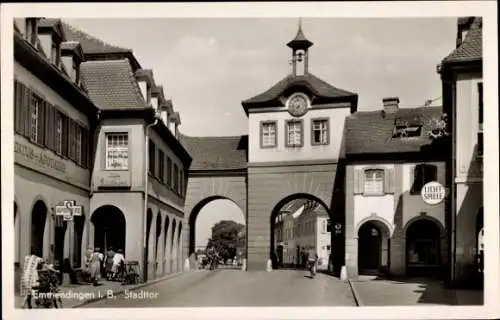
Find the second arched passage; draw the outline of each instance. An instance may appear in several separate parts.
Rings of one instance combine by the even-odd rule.
[[[294,194],[284,198],[275,205],[270,216],[270,233],[269,256],[274,269],[287,268],[303,268],[306,266],[307,254],[313,251],[318,255],[318,269],[326,269],[332,265],[331,261],[333,258],[332,253],[336,250],[332,247],[331,228],[330,224],[331,218],[331,214],[329,208],[319,199],[309,194]],[[339,251],[343,248],[337,248]]]

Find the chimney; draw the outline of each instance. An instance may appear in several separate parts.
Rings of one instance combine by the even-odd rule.
[[[399,107],[399,98],[397,97],[388,97],[383,99],[384,111],[387,114],[395,113],[398,111]]]

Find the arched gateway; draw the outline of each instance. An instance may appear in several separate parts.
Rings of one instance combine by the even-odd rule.
[[[314,44],[306,39],[300,25],[296,37],[286,45],[292,49],[291,73],[263,93],[242,102],[243,107],[249,121],[249,134],[244,136],[222,137],[181,137],[184,145],[193,158],[189,174],[185,211],[190,224],[183,236],[185,255],[194,252],[193,235],[195,218],[200,208],[213,199],[225,198],[234,201],[244,212],[247,228],[247,270],[264,270],[270,255],[271,231],[270,224],[276,207],[294,195],[301,194],[317,199],[324,205],[332,223],[336,228],[331,237],[333,266],[339,271],[344,259],[344,186],[345,172],[343,164],[343,139],[345,118],[357,110],[357,94],[333,87],[308,71],[308,50]]]

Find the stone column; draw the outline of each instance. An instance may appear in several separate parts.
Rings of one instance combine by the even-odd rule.
[[[177,261],[178,255],[177,251],[178,245],[178,232],[179,228],[177,223],[176,222],[175,230],[173,230],[173,242],[171,250],[172,253],[171,258],[172,267],[171,268],[172,272],[175,273],[178,271],[177,268]]]
[[[162,215],[161,219],[160,238],[159,236],[157,247],[158,245],[156,261],[157,267],[156,274],[157,278],[163,274],[163,270],[164,250],[164,246],[163,246],[165,234],[164,230],[164,226],[165,220],[163,216]]]
[[[394,231],[390,243],[390,274],[397,276],[404,276],[406,271],[405,261],[406,253],[406,242],[403,217],[403,197],[404,197],[402,181],[403,181],[403,167],[399,164],[395,164],[394,195]]]
[[[152,218],[150,227],[148,243],[148,275],[148,279],[146,280],[150,280],[154,279],[155,271],[155,257],[156,235],[156,218],[157,212],[153,212],[152,214]]]

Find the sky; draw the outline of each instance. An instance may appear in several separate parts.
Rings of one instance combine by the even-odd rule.
[[[222,199],[220,200],[215,200],[210,202],[202,208],[196,220],[196,225],[195,244],[196,248],[205,248],[208,241],[211,236],[211,228],[218,222],[222,220],[231,220],[245,225],[245,219],[242,211],[233,201]]]
[[[248,134],[248,122],[240,102],[265,91],[291,72],[290,60],[292,51],[285,44],[296,36],[299,19],[285,18],[145,18],[141,19],[63,19],[68,23],[89,33],[111,44],[132,49],[143,68],[153,69],[156,83],[164,86],[166,96],[172,100],[176,111],[180,112],[182,124],[180,130],[185,134],[193,136],[219,136]],[[455,46],[456,18],[302,18],[304,35],[315,44],[310,50],[309,71],[336,87],[359,94],[359,111],[380,109],[384,97],[399,96],[401,106],[420,106],[428,99],[441,97],[440,79],[435,67]],[[442,103],[437,99],[436,104]]]
[[[220,136],[248,134],[248,122],[240,102],[265,91],[291,72],[291,50],[285,45],[297,34],[298,18],[172,18],[150,19],[63,19],[68,23],[110,44],[131,49],[143,68],[153,69],[156,84],[162,84],[167,98],[172,99],[174,108],[181,116],[181,132],[191,136]],[[443,58],[455,48],[456,18],[303,18],[302,23],[304,35],[315,44],[309,49],[309,71],[333,86],[359,94],[359,112],[380,109],[384,97],[399,96],[401,107],[421,106],[427,100],[441,97],[441,86],[436,67]],[[198,217],[195,236],[196,246],[204,246],[211,234],[211,227],[220,220],[231,220],[244,223],[243,213],[236,205],[228,200],[219,200],[210,203],[203,208]],[[436,106],[442,102],[437,98]]]

